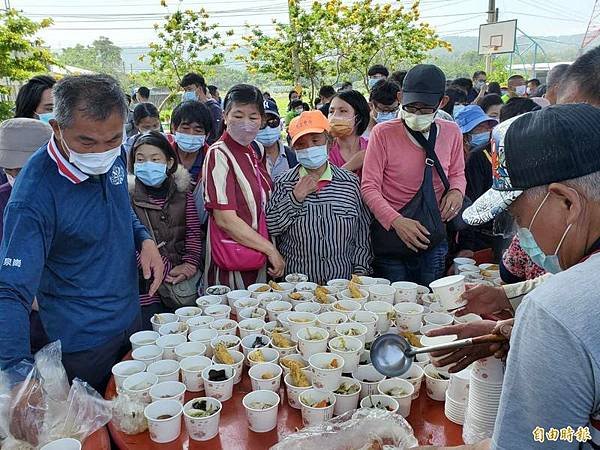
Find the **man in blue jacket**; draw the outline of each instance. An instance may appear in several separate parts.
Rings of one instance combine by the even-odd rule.
[[[50,341],[61,339],[64,365],[70,378],[80,377],[102,393],[110,376],[110,369],[129,349],[128,337],[140,327],[139,289],[136,250],[140,252],[140,260],[145,280],[153,279],[150,291],[155,291],[163,279],[163,264],[155,243],[132,211],[127,191],[126,164],[121,148],[123,128],[127,112],[124,96],[116,80],[106,75],[84,75],[65,78],[54,86],[55,119],[50,122],[54,133],[47,145],[36,152],[20,173],[5,211],[4,236],[0,249],[0,366],[4,369],[30,357],[29,314],[34,295],[38,301],[41,320]]]

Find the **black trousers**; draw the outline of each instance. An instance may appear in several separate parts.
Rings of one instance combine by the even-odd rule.
[[[70,382],[76,377],[88,383],[103,396],[110,378],[112,366],[121,360],[127,352],[131,350],[131,345],[129,341],[130,336],[141,329],[141,317],[139,314],[129,327],[123,331],[106,343],[94,348],[78,352],[62,354],[62,361],[67,373]]]

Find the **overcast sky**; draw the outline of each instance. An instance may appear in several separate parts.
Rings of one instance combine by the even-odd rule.
[[[54,25],[41,33],[41,37],[53,48],[64,48],[79,43],[88,44],[100,36],[106,36],[121,47],[145,46],[154,39],[153,24],[161,21],[166,11],[159,0],[10,0],[11,7],[24,11],[26,15],[34,19],[49,17],[54,19]],[[519,28],[528,34],[546,36],[584,33],[594,4],[594,0],[497,0],[497,6],[500,10],[499,20],[518,19]],[[233,28],[237,34],[231,40],[238,41],[245,23],[262,25],[267,30],[272,30],[271,19],[276,18],[283,21],[287,19],[287,0],[168,0],[168,10],[173,11],[179,7],[188,8],[206,7],[213,20],[225,29]],[[488,0],[421,0],[422,18],[436,27],[440,35],[477,35],[479,24],[486,22]],[[310,5],[311,1],[303,1],[302,5]],[[394,2],[410,5],[409,1]],[[391,0],[374,0],[383,3]]]

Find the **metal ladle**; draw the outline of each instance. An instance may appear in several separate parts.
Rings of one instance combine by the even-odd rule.
[[[394,334],[386,334],[377,338],[373,343],[371,347],[370,354],[371,362],[378,372],[389,377],[397,377],[407,372],[410,368],[414,360],[415,355],[424,353],[428,353],[446,350],[454,350],[475,345],[482,344],[500,343],[507,341],[504,336],[493,334],[484,335],[472,338],[463,339],[422,348],[412,347],[408,341],[402,336]]]

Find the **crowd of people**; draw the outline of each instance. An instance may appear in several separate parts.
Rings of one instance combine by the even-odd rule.
[[[485,71],[450,81],[436,65],[419,64],[406,71],[392,72],[380,64],[369,69],[367,97],[347,83],[338,90],[323,85],[313,108],[293,89],[284,114],[268,92],[244,83],[231,87],[222,100],[217,86],[209,86],[200,74],[190,73],[181,78],[181,100],[165,124],[148,88],[141,87],[129,98],[112,77],[105,75],[68,76],[57,82],[49,76],[35,76],[22,87],[16,99],[15,117],[0,124],[0,205],[3,223],[0,251],[0,361],[2,369],[18,363],[47,342],[61,339],[64,365],[70,378],[77,376],[103,392],[113,366],[128,350],[130,333],[150,326],[150,316],[191,302],[209,285],[227,285],[233,290],[300,272],[316,283],[361,274],[427,285],[449,271],[454,257],[473,257],[485,250],[499,263],[505,287],[480,286],[467,292],[468,305],[463,312],[490,313],[516,309],[516,320],[502,324],[512,335],[503,394],[492,447],[502,449],[529,448],[534,427],[592,426],[600,421],[600,335],[595,324],[600,233],[600,48],[595,48],[570,65],[553,67],[545,83],[513,74],[505,87],[487,82]],[[455,364],[454,371],[499,349],[485,345],[448,354],[441,364]],[[465,338],[498,331],[499,323],[487,321],[436,330]]]

